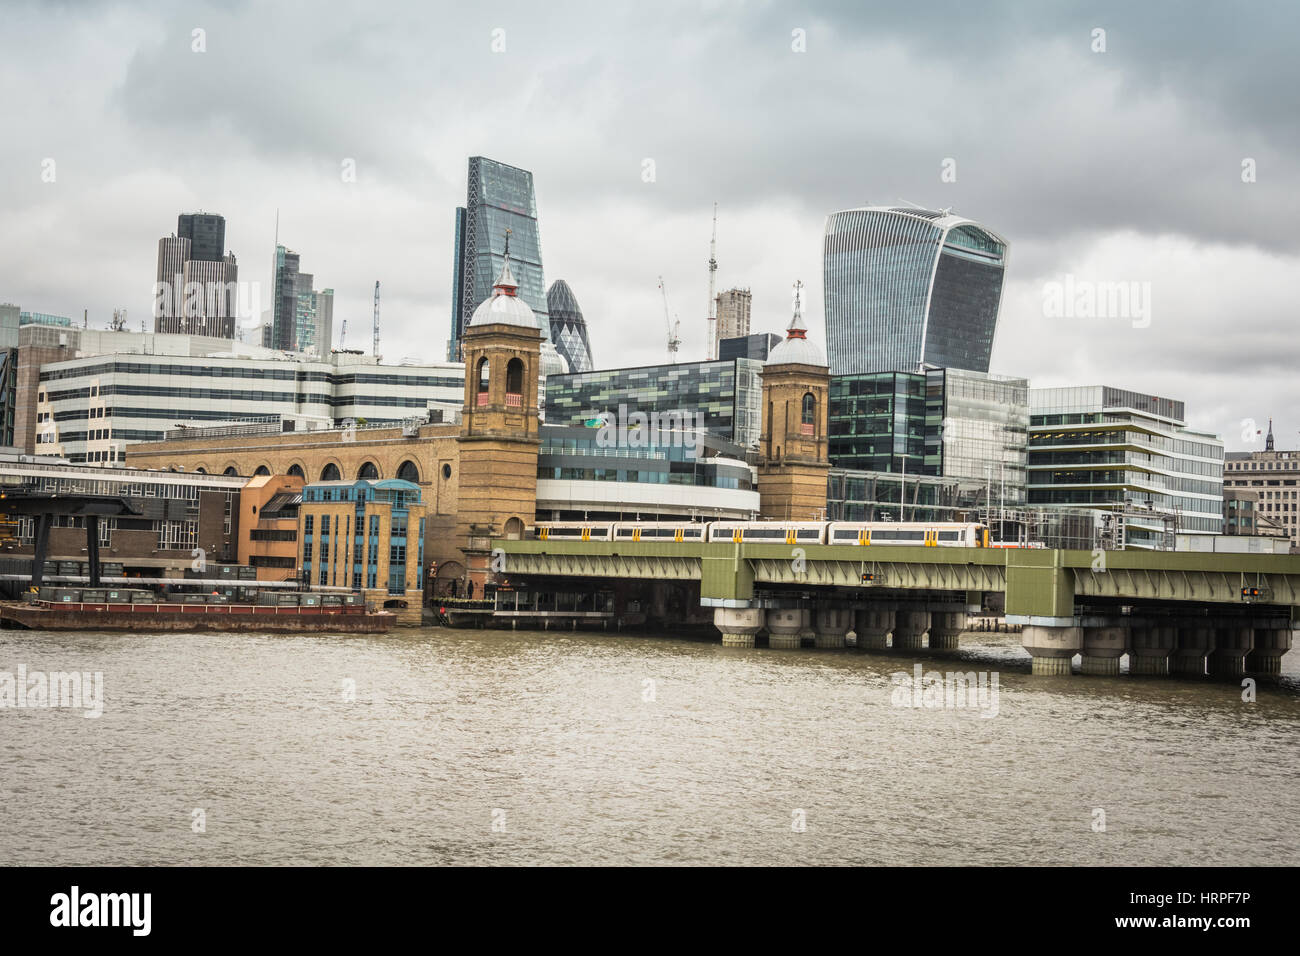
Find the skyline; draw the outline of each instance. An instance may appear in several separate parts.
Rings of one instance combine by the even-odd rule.
[[[1158,5],[1132,12],[1115,5],[1072,5],[1030,17],[1003,4],[976,11],[950,6],[942,22],[893,10],[739,8],[583,12],[382,10],[356,16],[200,5],[158,16],[137,5],[78,4],[74,26],[66,8],[17,7],[5,46],[16,149],[0,160],[0,198],[11,211],[0,300],[106,326],[114,308],[128,308],[131,329],[149,319],[157,243],[177,214],[205,208],[227,218],[226,246],[269,307],[276,208],[281,242],[308,257],[322,284],[336,289],[336,321],[349,320],[349,346],[368,348],[374,280],[384,283],[380,351],[392,362],[441,359],[449,327],[455,207],[463,202],[465,159],[479,154],[533,171],[549,281],[565,279],[584,308],[594,349],[605,368],[664,363],[660,273],[681,321],[682,361],[703,357],[711,203],[718,200],[718,288],[753,288],[753,332],[780,332],[789,320],[790,284],[802,278],[811,337],[824,346],[820,248],[827,214],[871,202],[949,208],[1006,236],[1012,247],[991,371],[1028,377],[1034,386],[1107,384],[1187,401],[1189,425],[1221,434],[1229,452],[1264,446],[1242,441],[1242,420],[1273,421],[1279,448],[1297,448],[1290,279],[1300,262],[1300,241],[1286,225],[1297,163],[1287,122],[1298,69],[1282,52],[1298,16],[1280,5],[1254,8],[1249,18],[1218,10],[1169,26]],[[1043,284],[1061,280],[1150,282],[1150,323],[1046,317]],[[290,21],[306,52],[271,50]],[[164,96],[183,86],[188,108],[178,113]],[[1092,53],[1092,29],[1106,28],[1107,52]],[[1258,181],[1242,183],[1242,159],[1257,161]],[[941,181],[944,159],[955,159],[956,182]],[[935,39],[966,38],[932,57]],[[56,161],[55,182],[41,182],[45,159]],[[193,51],[195,29],[204,29],[204,52]],[[504,51],[492,53],[496,29],[504,30]],[[599,31],[572,33],[598,18]]]

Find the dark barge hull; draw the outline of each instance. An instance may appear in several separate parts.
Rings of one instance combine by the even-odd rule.
[[[205,631],[380,633],[389,631],[397,617],[387,612],[346,611],[340,608],[244,605],[171,604],[85,604],[36,602],[32,603],[0,603],[0,623],[35,630],[84,631],[178,631],[182,632]]]

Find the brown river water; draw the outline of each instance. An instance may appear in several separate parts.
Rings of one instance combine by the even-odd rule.
[[[420,629],[379,636],[0,632],[0,671],[102,673],[102,716],[87,719],[85,708],[25,706],[0,708],[0,864],[1176,864],[1300,864],[1300,658],[1288,653],[1281,682],[1259,684],[1256,701],[1244,702],[1239,684],[1164,678],[1032,677],[1016,635],[968,633],[956,655],[722,648],[719,641],[609,634]],[[996,709],[900,706],[893,676],[931,670],[997,674]]]

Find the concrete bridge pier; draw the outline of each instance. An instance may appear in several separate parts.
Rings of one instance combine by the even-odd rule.
[[[1130,674],[1144,676],[1167,676],[1169,672],[1169,659],[1177,644],[1177,628],[1167,623],[1144,623],[1132,625],[1130,645]]]
[[[854,628],[856,635],[856,645],[859,650],[886,650],[888,646],[888,639],[894,628],[896,605],[882,602],[878,603],[873,602],[862,608],[857,609],[854,614]]]
[[[1254,637],[1253,648],[1244,661],[1247,674],[1271,676],[1281,674],[1281,657],[1292,648],[1293,633],[1288,623],[1286,626],[1264,627],[1254,627]]]
[[[802,646],[811,646],[815,645],[816,633],[814,626],[813,610],[809,608],[800,609],[802,625],[799,635]]]
[[[1032,657],[1031,673],[1040,676],[1068,676],[1072,674],[1072,660],[1074,655],[1082,651],[1084,628],[1077,626],[1038,625],[1025,625],[1022,630],[1022,646]]]
[[[814,616],[815,628],[814,647],[821,649],[841,649],[846,647],[846,635],[853,625],[853,612],[846,608],[817,609]]]
[[[1208,669],[1211,676],[1223,678],[1237,678],[1245,675],[1245,661],[1248,654],[1252,651],[1254,642],[1254,629],[1248,625],[1235,623],[1216,628],[1214,647],[1208,658]]]
[[[1216,638],[1215,630],[1207,620],[1181,622],[1177,629],[1176,645],[1170,657],[1169,669],[1171,674],[1185,676],[1204,676],[1206,672],[1206,659],[1214,651]]]
[[[766,618],[766,625],[769,632],[769,647],[775,649],[799,649],[801,645],[801,636],[805,626],[805,610],[797,608],[774,608],[767,611]]]
[[[1086,675],[1103,676],[1117,676],[1120,672],[1120,658],[1128,652],[1130,637],[1129,629],[1123,626],[1102,625],[1083,627],[1081,655],[1081,673]]]
[[[931,650],[957,650],[959,645],[959,635],[966,628],[967,616],[963,611],[942,610],[930,612],[930,619],[928,644]]]
[[[894,650],[922,650],[923,637],[930,625],[931,616],[929,611],[910,609],[899,609],[895,614],[895,621],[892,634]]]
[[[721,631],[723,646],[752,648],[755,644],[755,636],[765,623],[765,612],[760,608],[716,608],[714,612],[714,624]]]

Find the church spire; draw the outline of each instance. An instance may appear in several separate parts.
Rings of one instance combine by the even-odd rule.
[[[803,284],[801,280],[796,280],[794,287],[793,314],[788,330],[787,339],[806,339],[806,326],[803,321],[802,315],[801,294]]]
[[[509,245],[511,230],[506,229],[504,259],[502,269],[493,287],[494,292],[509,296],[517,296],[518,284],[510,269],[510,258]]]

